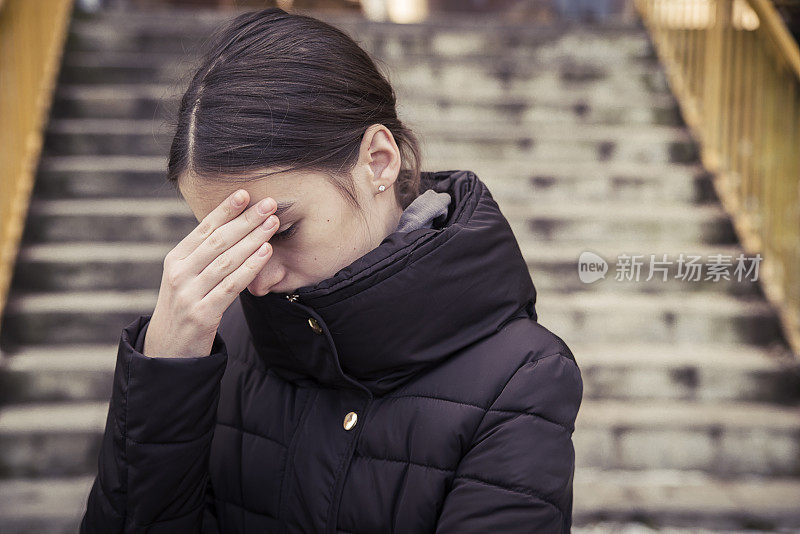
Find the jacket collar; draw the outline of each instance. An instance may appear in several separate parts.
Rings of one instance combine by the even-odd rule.
[[[536,292],[526,264],[510,226],[484,183],[470,170],[422,172],[422,187],[449,193],[452,199],[445,219],[433,227],[389,234],[377,247],[318,284],[298,288],[293,294],[273,292],[258,298],[245,289],[239,296],[256,352],[280,377],[296,382],[310,380],[328,386],[360,389],[379,396],[405,383],[421,371],[444,360],[461,349],[497,331],[510,318],[523,316],[537,319],[535,308]]]

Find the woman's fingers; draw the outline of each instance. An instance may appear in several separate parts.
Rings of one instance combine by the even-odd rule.
[[[212,309],[227,309],[240,292],[244,290],[272,257],[272,246],[266,242],[261,245],[237,268],[231,272],[224,278],[202,299],[202,303]]]
[[[233,277],[229,276],[240,268],[258,249],[272,237],[279,227],[279,220],[273,213],[232,246],[223,252],[212,261],[193,280],[194,289],[200,298],[204,297],[220,284],[229,284],[240,280],[239,273]],[[257,256],[255,262],[259,265],[259,269],[252,273],[240,288],[232,285],[226,289],[237,294],[248,285],[263,266],[259,259],[263,256]],[[247,277],[248,267],[253,267],[253,262],[240,273]],[[271,245],[267,245],[269,250],[267,255],[271,255]]]
[[[205,242],[210,238],[213,238],[212,245],[232,239],[229,229],[222,235],[216,233],[225,225],[239,218],[249,201],[249,194],[245,189],[240,189],[232,194],[206,215],[202,221],[185,237],[175,246],[171,252],[174,260],[183,260],[193,253]],[[265,200],[272,207],[276,206],[275,200],[268,196]],[[254,212],[246,217],[252,219],[256,218],[255,205],[249,209]],[[196,272],[200,272],[216,255],[200,266]],[[268,209],[262,220],[272,213],[273,209]],[[241,194],[241,202],[237,203],[236,194]],[[250,230],[241,230],[240,238]],[[240,230],[243,225],[239,225]]]
[[[193,277],[200,273],[221,255],[236,244],[266,220],[275,211],[276,205],[274,199],[267,197],[245,211],[232,220],[223,224],[210,233],[186,259],[186,274]]]
[[[188,256],[214,231],[219,227],[240,214],[242,210],[246,207],[249,200],[249,193],[245,190],[238,190],[233,193],[216,207],[188,234],[173,248],[171,252],[175,260],[182,260]],[[236,195],[241,195],[241,202],[237,202]]]
[[[241,212],[248,203],[246,191],[242,203],[237,205],[231,196],[210,212],[194,230],[166,255],[159,296],[151,319],[145,344],[147,354],[186,356],[208,353],[222,316],[238,295],[253,279],[271,257],[271,245],[266,243],[278,228],[277,216],[271,216],[275,224],[261,225],[277,209],[274,199],[269,198],[263,203]]]

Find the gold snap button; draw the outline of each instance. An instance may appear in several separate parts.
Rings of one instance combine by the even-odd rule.
[[[323,330],[319,323],[314,317],[309,317],[308,322],[313,331],[318,334],[322,334]]]
[[[354,412],[350,412],[345,416],[343,425],[345,430],[349,430],[353,428],[357,421],[357,414]]]

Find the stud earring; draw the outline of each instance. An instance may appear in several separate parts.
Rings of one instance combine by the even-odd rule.
[[[384,191],[385,189],[385,185],[382,185],[378,187],[379,191]]]

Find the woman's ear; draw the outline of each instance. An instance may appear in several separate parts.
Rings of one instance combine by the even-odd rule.
[[[388,190],[397,178],[401,165],[401,158],[399,149],[390,130],[381,124],[375,124],[368,127],[362,138],[359,155],[359,164],[368,167],[373,190],[378,193],[381,184]]]

